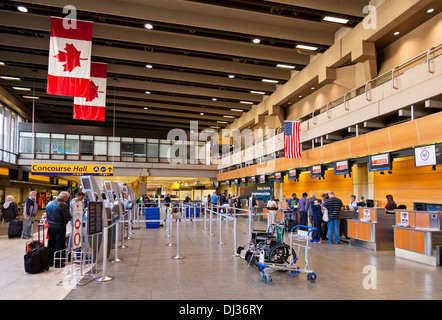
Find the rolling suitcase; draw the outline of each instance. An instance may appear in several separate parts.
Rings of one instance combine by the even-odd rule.
[[[30,250],[37,247],[42,247],[44,246],[44,224],[40,224],[39,222],[38,227],[38,239],[36,242],[33,237],[33,232],[32,235],[32,240],[26,243],[26,253]],[[40,230],[41,228],[43,230],[42,235],[43,235],[41,238],[40,235]]]
[[[41,246],[43,247],[37,247],[29,250],[24,256],[24,265],[26,273],[34,274],[49,270],[48,251],[47,247]]]
[[[8,238],[20,238],[22,233],[23,227],[23,221],[19,220],[14,220],[9,223],[8,234]]]

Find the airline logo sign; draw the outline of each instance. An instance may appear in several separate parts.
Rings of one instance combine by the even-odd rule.
[[[52,175],[75,176],[87,175],[102,176],[113,176],[113,166],[109,165],[77,165],[55,164],[32,164],[31,171],[32,175]]]

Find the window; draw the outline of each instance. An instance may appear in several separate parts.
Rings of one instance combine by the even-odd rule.
[[[80,154],[79,153],[79,136],[77,135],[66,135],[65,146],[65,154],[76,155]]]
[[[133,144],[134,139],[132,138],[123,138],[125,137],[121,138],[121,156],[128,157],[132,157],[134,153],[134,142]]]
[[[171,143],[169,140],[160,140],[160,144],[159,155],[160,158],[169,158],[170,149]]]
[[[38,153],[42,153],[49,154],[50,152],[50,134],[48,133],[36,133],[35,144],[35,152]]]
[[[22,153],[32,153],[32,133],[30,132],[20,132],[19,148],[19,152]]]
[[[105,136],[97,136],[95,137],[94,146],[94,155],[107,155],[107,137]]]
[[[114,137],[109,137],[108,141],[108,156],[120,156],[120,138],[118,137],[112,138]]]
[[[64,134],[51,134],[51,154],[64,154]]]
[[[83,155],[93,155],[93,151],[94,145],[93,136],[88,136],[82,135],[80,138],[80,154]]]
[[[134,156],[137,157],[146,157],[146,139],[144,138],[135,138],[134,141]]]
[[[153,158],[158,158],[159,152],[159,148],[158,139],[148,139],[148,145],[147,149],[148,157]]]

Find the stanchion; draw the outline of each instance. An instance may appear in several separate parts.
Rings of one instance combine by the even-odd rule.
[[[109,281],[114,280],[114,277],[110,276],[107,275],[107,257],[108,237],[108,227],[103,227],[103,247],[102,245],[103,251],[103,276],[95,280],[98,282],[105,282]]]
[[[230,255],[232,256],[237,257],[240,255],[237,252],[237,247],[238,249],[237,244],[237,217],[235,217],[234,220],[234,252]]]
[[[180,239],[179,235],[180,223],[181,222],[177,221],[177,233],[176,237],[177,241],[176,248],[177,246],[177,254],[171,258],[174,260],[180,260],[185,258],[182,256],[180,256],[179,251],[179,243]]]
[[[120,262],[124,260],[118,258],[118,250],[119,244],[118,246],[118,241],[119,235],[118,237],[119,231],[119,220],[115,222],[115,236],[116,234],[115,241],[115,245],[114,247],[115,251],[114,255],[114,259],[111,260],[111,262]],[[124,239],[124,234],[123,237]]]
[[[213,210],[210,210],[210,222],[209,226],[210,226],[209,236],[213,237],[216,235],[212,234],[212,226],[213,214]]]
[[[170,239],[170,242],[164,246],[170,247],[174,247],[175,245],[172,240],[173,236],[173,217],[171,212],[169,211],[168,210],[169,214],[169,223],[169,233],[167,237]],[[178,219],[177,222],[178,224]]]
[[[222,245],[226,244],[222,242],[222,216],[220,215],[219,231],[219,241],[217,243],[218,245]]]
[[[204,228],[201,229],[207,231],[207,221],[206,217],[207,213],[207,204],[204,209]],[[200,208],[200,213],[202,212]]]

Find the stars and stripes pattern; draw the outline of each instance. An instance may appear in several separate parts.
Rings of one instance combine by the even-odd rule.
[[[284,121],[284,158],[301,158],[300,141],[300,121]]]

